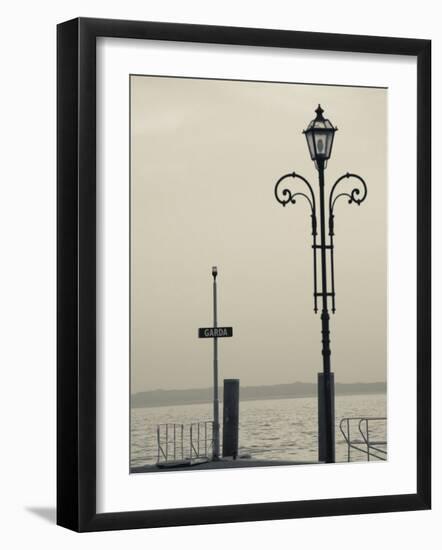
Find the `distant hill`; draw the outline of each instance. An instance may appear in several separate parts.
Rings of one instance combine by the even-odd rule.
[[[182,405],[208,403],[212,401],[212,388],[203,388],[199,389],[171,390],[156,390],[136,393],[131,396],[131,406],[135,408],[148,407]],[[263,386],[250,386],[240,387],[240,401],[246,401],[272,399],[307,397],[316,396],[316,384],[310,383],[295,382],[291,384],[283,384]],[[337,395],[348,395],[386,393],[386,383],[382,382],[374,383],[335,383],[335,390]],[[220,391],[220,399],[222,400],[223,391],[221,386]]]

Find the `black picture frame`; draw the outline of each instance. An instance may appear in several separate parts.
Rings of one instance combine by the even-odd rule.
[[[430,237],[431,213],[430,167],[431,163],[431,40],[331,34],[277,30],[99,19],[79,18],[57,25],[58,58],[57,63],[57,138],[58,180],[57,219],[58,229],[57,252],[57,321],[58,325],[57,344],[57,524],[78,532],[280,519],[429,509],[431,505],[431,278]],[[366,497],[234,505],[108,513],[96,513],[96,245],[96,37],[107,37],[285,48],[414,56],[417,60],[417,393],[417,450],[416,493]]]

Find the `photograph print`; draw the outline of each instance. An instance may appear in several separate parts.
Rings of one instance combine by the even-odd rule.
[[[130,473],[140,473],[387,460],[387,194],[387,111],[388,89],[384,88],[142,75],[130,75]]]

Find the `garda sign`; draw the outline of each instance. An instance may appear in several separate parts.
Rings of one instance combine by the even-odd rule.
[[[199,338],[206,338],[227,337],[233,337],[233,327],[211,327],[209,328],[198,328],[198,334]]]

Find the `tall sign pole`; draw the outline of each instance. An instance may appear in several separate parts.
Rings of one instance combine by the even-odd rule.
[[[220,433],[219,410],[218,368],[218,338],[229,337],[233,336],[233,327],[218,327],[217,304],[217,279],[218,271],[216,266],[212,266],[213,288],[213,327],[199,328],[198,333],[199,338],[213,338],[213,460],[219,460],[220,456]]]
[[[217,331],[215,330],[213,340],[213,459],[218,460],[220,456],[220,435],[219,412],[218,376],[218,340]],[[213,327],[217,330],[217,275],[218,273],[216,265],[212,267],[213,285]]]

